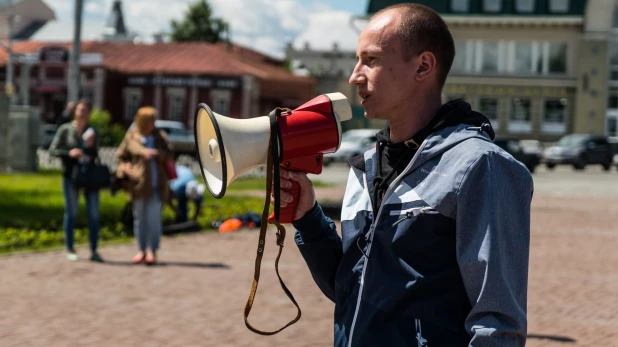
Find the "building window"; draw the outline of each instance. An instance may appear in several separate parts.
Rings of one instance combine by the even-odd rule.
[[[133,121],[136,114],[141,104],[141,97],[142,99],[141,89],[135,88],[127,88],[124,90],[125,106],[124,113],[124,118],[127,123],[129,123]]]
[[[450,2],[451,8],[451,12],[458,13],[467,13],[469,10],[469,0],[451,0]]]
[[[479,111],[488,118],[491,122],[493,127],[497,129],[498,127],[498,100],[495,98],[479,98]]]
[[[169,119],[172,120],[176,121],[180,121],[182,120],[183,102],[184,101],[182,97],[178,95],[174,95],[170,97],[170,108],[169,115],[170,115]]]
[[[227,116],[229,112],[229,108],[231,99],[231,94],[230,90],[211,90],[211,98],[213,106],[213,111],[221,115]]]
[[[168,119],[176,121],[183,121],[184,108],[185,92],[185,88],[168,88],[167,93],[169,102],[168,103]]]
[[[607,136],[618,136],[618,117],[611,117],[611,116],[607,118]]]
[[[515,98],[512,103],[509,122],[508,127],[509,132],[516,133],[528,133],[532,131],[531,124],[531,104],[529,99],[525,99]]]
[[[618,45],[616,44],[612,44],[610,40],[610,64],[614,65],[618,65]]]
[[[534,57],[533,46],[532,42],[520,41],[514,42],[514,63],[513,72],[520,74],[530,74],[534,72],[533,65],[535,60]]]
[[[482,55],[481,72],[486,73],[494,73],[498,72],[498,67],[499,59],[498,61],[499,49],[499,45],[498,41],[486,41],[482,43]]]
[[[561,42],[557,43],[551,42],[553,43],[549,43],[549,52],[548,61],[549,73],[565,73],[566,69],[567,61],[566,63],[567,55],[567,44]]]
[[[608,90],[608,103],[607,107],[611,109],[618,109],[618,87],[610,87]]]
[[[456,52],[455,56],[451,70],[456,73],[466,72],[466,67],[467,45],[467,41],[457,40],[455,42],[455,48]]]
[[[566,132],[567,104],[568,104],[567,99],[563,98],[559,99],[549,99],[545,101],[543,117],[542,132],[546,133],[555,134],[562,134]]]
[[[493,13],[500,12],[502,9],[502,0],[483,0],[483,11],[487,13]]]
[[[517,0],[515,5],[516,7],[516,11],[520,13],[530,13],[534,12],[535,2],[534,0]]]
[[[550,0],[549,4],[549,8],[550,12],[555,13],[565,13],[569,11],[569,0]]]

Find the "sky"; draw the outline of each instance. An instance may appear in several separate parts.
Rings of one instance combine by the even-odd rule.
[[[369,0],[208,0],[213,9],[215,16],[222,18],[230,24],[232,41],[255,49],[261,52],[280,58],[284,57],[286,43],[290,42],[297,48],[302,48],[307,41],[312,49],[330,49],[335,42],[344,50],[355,50],[358,32],[350,26],[350,17],[364,14]],[[144,42],[151,42],[154,33],[169,31],[169,24],[172,19],[181,19],[189,4],[196,0],[123,0],[123,7],[126,26],[132,31],[140,35]],[[67,41],[72,39],[74,16],[74,0],[44,0],[56,13],[57,21],[48,25],[35,35],[33,39],[53,41]],[[93,39],[101,32],[114,0],[84,0],[82,35],[83,40]],[[357,27],[362,25],[363,21],[357,22]]]

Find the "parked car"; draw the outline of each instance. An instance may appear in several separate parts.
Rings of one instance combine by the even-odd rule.
[[[337,162],[346,162],[353,157],[363,153],[371,148],[375,147],[377,139],[375,134],[382,129],[354,129],[346,131],[342,135],[341,145],[338,151],[324,156],[324,165],[327,166],[332,163]]]
[[[504,137],[502,138],[495,138],[494,143],[508,153],[512,155],[515,159],[519,161],[526,166],[530,173],[534,173],[536,168],[540,163],[541,155],[535,151],[528,148],[527,150],[520,140],[515,138],[508,138]]]
[[[537,155],[540,158],[542,158],[543,152],[543,147],[540,141],[531,139],[524,139],[519,142],[522,148],[525,153]]]
[[[613,163],[616,167],[618,170],[618,136],[614,136],[612,137],[608,137],[608,141],[612,152],[613,154]]]
[[[544,152],[544,157],[545,163],[548,169],[552,169],[557,165],[565,164],[571,165],[578,170],[582,170],[588,165],[599,164],[603,166],[604,170],[609,170],[611,167],[614,153],[613,153],[606,137],[586,134],[572,134],[563,137],[553,146],[547,148]]]
[[[195,140],[193,132],[189,131],[182,122],[167,120],[156,120],[155,125],[158,129],[162,130],[167,134],[167,138],[173,152],[176,157],[180,155],[187,155],[196,156],[196,151]],[[134,127],[133,123],[130,128],[130,129]]]
[[[41,147],[44,149],[49,149],[50,146],[54,138],[57,131],[57,126],[53,124],[45,124],[41,126],[42,136],[42,140]]]

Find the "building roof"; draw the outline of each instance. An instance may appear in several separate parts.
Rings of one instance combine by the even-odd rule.
[[[143,74],[210,75],[237,76],[250,75],[264,81],[294,83],[305,84],[312,87],[316,81],[311,78],[296,76],[281,67],[280,62],[266,56],[243,47],[233,45],[229,48],[223,44],[214,44],[198,42],[139,44],[124,42],[84,41],[82,45],[82,53],[100,53],[103,57],[103,67],[109,70],[127,74]],[[16,53],[36,53],[43,46],[53,45],[71,47],[71,43],[67,42],[54,43],[38,41],[24,41],[15,43],[13,47]],[[7,55],[4,50],[0,50],[0,66],[6,65]]]
[[[533,2],[534,6],[533,11],[529,12],[518,11],[516,4],[517,0],[500,0],[501,7],[499,11],[489,13],[484,11],[483,6],[484,0],[469,0],[464,2],[467,4],[467,10],[462,12],[456,12],[450,7],[454,0],[418,0],[412,1],[390,0],[369,0],[366,14],[370,15],[382,9],[395,4],[413,2],[422,4],[430,7],[441,14],[457,13],[459,15],[470,14],[468,15],[499,16],[505,15],[528,16],[583,16],[585,12],[587,0],[557,0],[561,2],[567,1],[568,5],[567,11],[562,13],[558,12],[551,12],[549,3],[556,0],[537,0]]]

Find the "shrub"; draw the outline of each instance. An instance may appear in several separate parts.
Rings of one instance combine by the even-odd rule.
[[[99,146],[106,147],[115,147],[120,144],[126,132],[126,131],[120,124],[111,124],[111,116],[109,112],[95,108],[91,113],[90,123],[98,130],[100,138]]]

